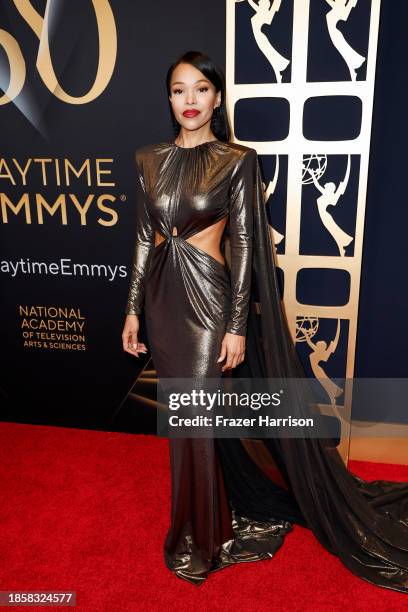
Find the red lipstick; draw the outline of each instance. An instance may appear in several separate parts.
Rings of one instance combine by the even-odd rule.
[[[197,116],[200,112],[201,111],[195,110],[187,110],[183,112],[183,116],[190,118],[193,117]]]

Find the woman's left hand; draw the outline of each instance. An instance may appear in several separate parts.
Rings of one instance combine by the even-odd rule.
[[[227,332],[224,336],[221,346],[221,352],[217,362],[218,363],[226,358],[226,362],[222,367],[222,371],[234,368],[244,361],[246,338],[247,337]]]

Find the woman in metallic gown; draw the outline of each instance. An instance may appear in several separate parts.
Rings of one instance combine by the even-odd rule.
[[[231,142],[225,103],[224,75],[208,56],[191,50],[171,65],[167,77],[167,88],[176,141],[145,145],[136,151],[134,160],[138,186],[135,217],[136,239],[123,335],[123,349],[134,356],[149,350],[159,378],[218,378],[228,376],[298,379],[306,377],[290,335],[280,297],[258,159],[254,149]],[[330,438],[304,438],[227,439],[169,438],[172,483],[171,520],[163,548],[166,566],[179,577],[199,586],[211,572],[231,564],[273,557],[295,522],[311,529],[322,545],[344,563],[354,574],[374,584],[408,594],[408,483],[362,480],[348,470]],[[144,308],[148,346],[139,339],[139,317]],[[303,415],[303,399],[300,394],[290,407],[292,416]]]

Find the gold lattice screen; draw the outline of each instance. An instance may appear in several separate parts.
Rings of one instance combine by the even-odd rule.
[[[227,105],[236,141],[257,150],[264,172],[265,200],[270,212],[271,229],[276,247],[276,259],[284,280],[284,303],[292,335],[306,360],[311,375],[319,379],[327,395],[327,406],[333,405],[342,417],[339,450],[344,460],[348,461],[352,386],[339,387],[333,377],[352,379],[354,369],[363,237],[380,4],[379,0],[234,0],[227,0],[226,53]],[[279,230],[274,221],[274,213],[280,221]]]

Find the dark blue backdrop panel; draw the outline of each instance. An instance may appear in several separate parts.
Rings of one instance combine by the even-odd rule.
[[[193,5],[188,0],[144,2],[111,1],[117,32],[117,56],[114,71],[105,90],[89,104],[72,104],[61,101],[46,88],[36,68],[39,40],[10,0],[0,4],[0,27],[16,38],[26,65],[27,75],[24,89],[15,101],[0,107],[3,158],[11,165],[13,157],[22,164],[31,158],[69,159],[78,169],[87,158],[93,171],[89,185],[84,177],[59,186],[55,174],[49,168],[46,186],[37,163],[32,164],[25,187],[18,179],[15,185],[2,178],[1,191],[16,204],[25,192],[30,198],[31,223],[22,213],[8,216],[8,222],[1,225],[1,262],[45,262],[48,273],[25,273],[21,270],[14,276],[2,268],[0,347],[3,364],[0,383],[3,420],[102,428],[109,426],[120,403],[134,383],[144,362],[123,352],[121,339],[134,243],[136,180],[133,151],[145,143],[173,139],[165,82],[166,72],[172,61],[189,49],[203,50],[225,67],[225,6],[218,0],[196,0]],[[53,15],[50,44],[54,69],[63,88],[73,96],[82,96],[93,86],[99,59],[98,34],[92,1],[68,0],[54,4],[59,10]],[[85,350],[46,350],[23,347],[19,305],[76,307],[84,318]],[[52,205],[60,195],[66,199],[67,221],[63,221],[61,213],[45,216],[43,225],[37,220],[35,194],[40,194]],[[155,423],[141,410],[134,413],[134,428],[155,430]],[[8,86],[9,66],[7,55],[0,48],[0,74],[4,75],[3,90]],[[83,222],[69,194],[73,194],[83,207],[89,196],[92,200]],[[61,259],[84,267],[74,275],[61,273]],[[95,179],[95,159],[112,160],[101,165],[111,173]],[[36,8],[43,16],[46,2],[34,2]],[[54,261],[60,272],[54,275],[48,272]],[[90,271],[90,265],[100,266],[99,270]]]

